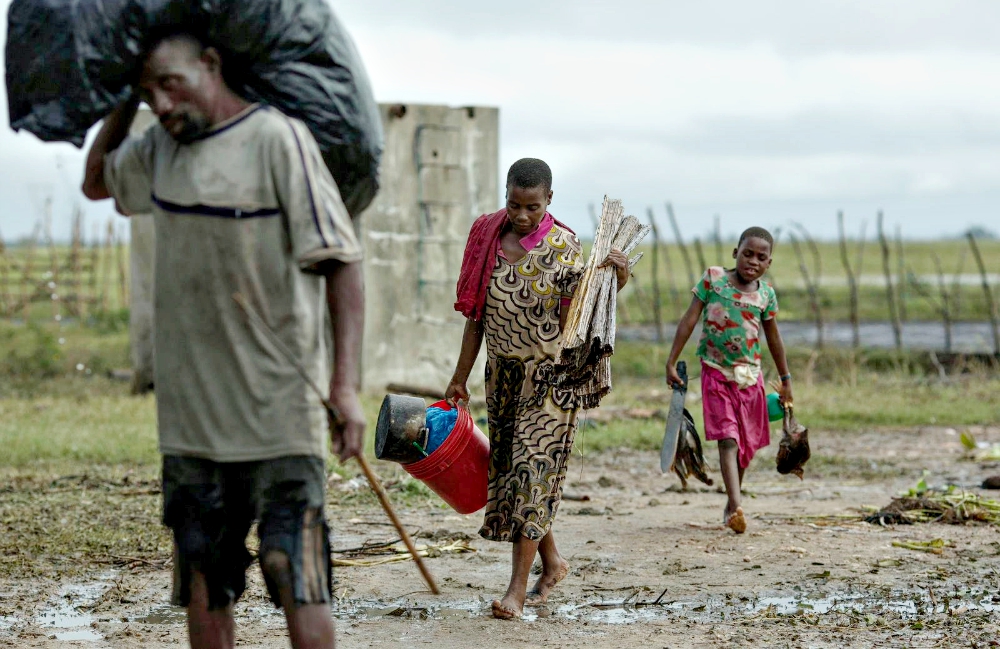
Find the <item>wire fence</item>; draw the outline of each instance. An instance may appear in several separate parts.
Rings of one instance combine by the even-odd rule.
[[[85,321],[101,314],[129,309],[128,247],[124,235],[124,224],[110,217],[105,224],[93,223],[89,238],[85,232],[84,216],[78,212],[73,216],[69,244],[55,242],[48,217],[37,223],[31,236],[14,246],[7,245],[0,234],[0,318],[28,322],[71,319]]]
[[[864,222],[857,237],[847,236],[842,212],[837,214],[838,238],[836,242],[818,241],[801,222],[771,231],[775,239],[774,261],[765,278],[778,290],[781,320],[808,321],[815,327],[812,344],[820,350],[828,343],[826,333],[834,322],[850,327],[852,347],[864,348],[863,324],[886,321],[891,325],[895,347],[902,350],[904,323],[939,321],[944,331],[943,351],[950,354],[955,346],[956,325],[963,322],[988,323],[993,353],[1000,356],[1000,331],[996,290],[1000,269],[987,267],[1000,261],[1000,240],[971,231],[957,239],[918,242],[904,240],[901,226],[896,227],[893,236],[887,233],[882,212],[877,213],[875,237],[867,237]],[[685,238],[672,206],[668,203],[665,211],[674,238],[668,241],[652,207],[646,214],[653,231],[642,249],[650,259],[639,265],[619,301],[619,318],[622,326],[639,325],[654,328],[656,341],[663,341],[691,301],[690,289],[709,265],[731,267],[737,242],[722,235],[720,217],[715,216],[709,236]]]

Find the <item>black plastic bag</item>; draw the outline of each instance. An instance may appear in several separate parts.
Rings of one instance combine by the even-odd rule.
[[[67,141],[81,148],[88,129],[103,118],[130,95],[151,40],[168,30],[184,30],[195,34],[222,52],[224,73],[230,86],[246,99],[271,105],[288,115],[301,119],[313,133],[351,214],[356,215],[372,201],[378,187],[378,169],[383,143],[381,119],[364,67],[350,37],[325,0],[14,0],[9,8],[6,50],[6,73],[10,126],[16,131],[24,128],[44,141]]]

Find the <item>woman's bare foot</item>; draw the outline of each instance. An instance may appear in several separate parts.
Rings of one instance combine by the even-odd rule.
[[[549,595],[553,588],[568,575],[569,565],[565,560],[560,559],[558,566],[552,573],[543,572],[534,586],[527,594],[526,605],[535,606],[546,603]]]
[[[493,600],[492,605],[492,614],[495,618],[503,620],[511,620],[520,619],[522,615],[522,610],[518,607],[506,597],[502,600]]]
[[[743,511],[741,507],[737,507],[734,512],[729,512],[728,506],[725,512],[725,525],[738,534],[742,534],[746,531],[747,525]]]

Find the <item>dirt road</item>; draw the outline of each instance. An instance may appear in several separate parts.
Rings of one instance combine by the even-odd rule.
[[[696,482],[690,492],[679,492],[677,477],[660,475],[655,454],[624,451],[573,459],[566,493],[590,499],[563,502],[555,533],[572,570],[546,607],[530,609],[522,622],[500,622],[489,617],[489,602],[503,591],[509,571],[509,546],[478,540],[479,516],[459,516],[444,508],[412,507],[402,513],[407,525],[421,529],[419,541],[439,547],[467,538],[474,552],[441,554],[425,560],[441,586],[441,596],[429,595],[411,563],[336,568],[338,647],[433,647],[440,649],[507,647],[799,647],[996,646],[1000,635],[1000,528],[987,525],[872,525],[856,519],[862,505],[882,506],[924,477],[930,485],[953,484],[974,490],[986,474],[1000,473],[1000,465],[967,460],[956,430],[930,429],[858,434],[812,433],[813,453],[804,481],[778,475],[773,468],[775,444],[757,457],[747,474],[745,508],[749,516],[749,532],[739,537],[720,526],[725,496]],[[187,644],[182,612],[165,605],[170,571],[138,563],[129,568],[87,567],[82,578],[17,580],[0,583],[0,647],[167,647]],[[238,607],[239,647],[286,648],[282,618],[268,605],[255,567],[251,588]],[[394,537],[372,500],[360,499],[330,511],[338,550]],[[941,539],[940,554],[897,546]],[[1000,429],[973,429],[979,441],[1000,442]]]

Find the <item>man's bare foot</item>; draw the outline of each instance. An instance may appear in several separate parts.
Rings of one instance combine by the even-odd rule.
[[[565,560],[561,560],[556,570],[552,574],[543,572],[534,586],[527,594],[526,605],[535,606],[546,603],[549,595],[553,588],[568,575],[569,565]]]
[[[511,620],[520,619],[522,615],[521,609],[508,602],[506,596],[503,601],[499,600],[493,600],[492,605],[492,613],[495,618],[503,620]]]
[[[743,511],[741,507],[737,507],[734,512],[729,512],[727,507],[725,514],[725,525],[738,534],[742,534],[746,531],[747,525]]]

